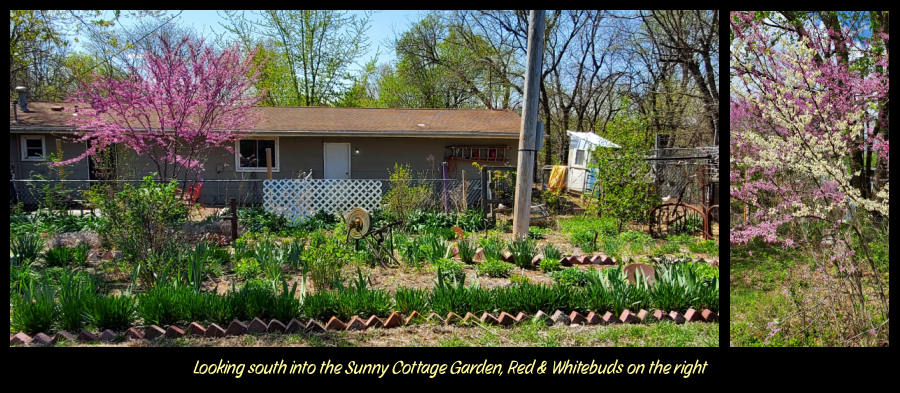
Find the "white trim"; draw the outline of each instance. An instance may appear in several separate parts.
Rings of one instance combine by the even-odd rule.
[[[22,161],[33,162],[43,162],[48,160],[47,155],[47,149],[45,137],[42,135],[20,135],[20,149]],[[42,158],[29,158],[27,153],[26,144],[27,139],[40,139],[42,146]]]
[[[235,158],[235,172],[252,172],[263,173],[267,172],[267,167],[255,168],[242,168],[240,164],[240,141],[245,140],[275,140],[275,156],[272,171],[274,173],[280,172],[280,157],[281,159],[279,137],[275,136],[268,137],[258,136],[251,136],[242,138],[235,141],[235,150],[234,154]]]
[[[327,154],[326,145],[346,145],[348,154],[348,180],[352,178],[352,153],[351,149],[352,149],[351,143],[323,143],[323,158],[324,164],[323,169],[323,178],[327,179]]]

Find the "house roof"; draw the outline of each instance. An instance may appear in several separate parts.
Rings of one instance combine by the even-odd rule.
[[[254,131],[258,133],[297,134],[311,135],[316,133],[361,135],[365,134],[398,135],[477,135],[495,137],[518,137],[522,118],[512,111],[500,110],[428,109],[360,108],[300,107],[257,107],[261,120]],[[29,102],[29,113],[18,112],[18,121],[10,107],[10,130],[63,130],[73,128],[69,123],[76,103]],[[52,111],[53,106],[64,106],[64,111]]]

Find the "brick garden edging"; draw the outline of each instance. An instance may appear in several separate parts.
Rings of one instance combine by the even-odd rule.
[[[154,325],[146,328],[143,333],[135,327],[130,328],[123,334],[127,340],[152,340],[160,338],[175,339],[187,336],[210,338],[235,337],[250,334],[262,334],[277,333],[282,334],[321,333],[327,331],[345,331],[375,329],[389,329],[413,324],[423,320],[449,325],[477,323],[496,326],[510,326],[532,320],[551,320],[554,324],[569,325],[595,325],[644,324],[656,322],[673,322],[678,325],[688,322],[718,322],[719,314],[707,309],[701,311],[690,309],[683,315],[674,311],[667,313],[658,309],[652,313],[642,309],[636,314],[626,309],[619,317],[608,312],[602,316],[591,312],[586,316],[574,311],[568,314],[558,310],[550,317],[540,310],[533,318],[521,312],[514,317],[510,314],[502,312],[498,318],[485,312],[480,318],[470,313],[464,317],[451,313],[445,318],[433,313],[426,318],[414,311],[405,321],[397,312],[384,320],[373,316],[366,321],[354,316],[347,324],[334,317],[326,324],[314,320],[305,324],[293,318],[287,325],[277,320],[273,320],[268,324],[257,318],[248,324],[235,320],[225,329],[213,323],[204,329],[198,322],[191,323],[185,331],[174,325],[164,329]],[[119,335],[108,330],[96,335],[86,330],[75,336],[63,330],[51,337],[43,333],[30,337],[22,333],[10,334],[10,346],[18,346],[27,344],[54,345],[62,341],[97,342],[114,342]]]

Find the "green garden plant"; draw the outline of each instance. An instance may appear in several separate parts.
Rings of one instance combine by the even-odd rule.
[[[467,264],[472,264],[476,251],[476,242],[469,238],[459,240],[457,244],[459,252],[459,256],[462,261]]]
[[[118,331],[124,330],[131,326],[136,319],[137,306],[135,297],[124,295],[119,296],[105,295],[107,296],[99,295],[92,298],[87,305],[88,318],[91,325],[99,331],[109,330]]]
[[[432,263],[432,269],[446,280],[451,280],[453,279],[460,280],[465,277],[464,264],[462,263],[453,261],[445,258],[441,258]]]
[[[503,244],[498,238],[494,237],[488,237],[481,240],[480,243],[484,253],[486,260],[492,260],[501,261],[503,258]]]
[[[495,259],[488,259],[487,261],[480,264],[477,269],[478,275],[496,278],[505,278],[509,277],[511,272],[515,269],[514,265]]]
[[[543,256],[543,260],[553,260],[557,262],[563,257],[562,252],[558,247],[550,243],[544,246],[541,253]]]
[[[24,233],[11,239],[10,250],[18,259],[20,263],[29,262],[35,262],[40,254],[46,246],[45,240],[40,236],[34,233]]]
[[[43,332],[49,334],[58,317],[59,310],[55,297],[55,292],[50,284],[32,281],[23,289],[22,294],[11,297],[12,308],[10,316],[10,326],[17,331],[21,331],[30,335]]]
[[[522,268],[533,268],[532,262],[539,252],[537,243],[533,240],[529,238],[519,239],[511,240],[507,245],[508,248],[513,255],[513,258],[516,266]]]

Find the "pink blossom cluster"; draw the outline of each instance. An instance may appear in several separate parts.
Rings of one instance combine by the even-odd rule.
[[[255,128],[259,120],[252,108],[261,102],[264,92],[255,91],[255,83],[261,67],[253,63],[254,52],[242,53],[237,46],[218,51],[200,41],[193,41],[186,38],[174,43],[160,37],[162,51],[143,53],[141,64],[128,68],[128,77],[93,75],[89,82],[84,82],[68,100],[88,105],[88,109],[72,117],[71,124],[78,127],[73,142],[91,141],[90,148],[83,154],[59,163],[63,165],[73,163],[106,150],[115,144],[122,144],[151,159],[157,165],[159,176],[166,178],[176,178],[183,175],[186,180],[190,174],[198,175],[208,155],[213,148],[220,147],[233,151],[233,144],[240,134]]]

